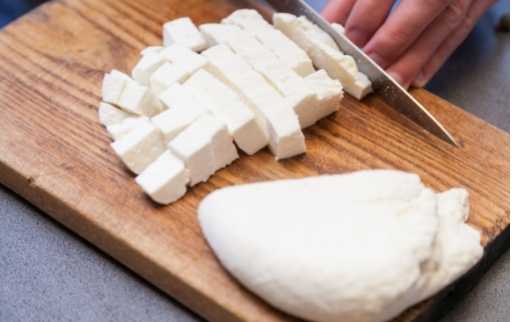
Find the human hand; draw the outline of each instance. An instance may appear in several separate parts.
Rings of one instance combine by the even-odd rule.
[[[397,7],[390,13],[395,0],[330,0],[322,12],[326,19],[332,22],[338,22],[345,26],[347,37],[364,50],[368,55],[394,78],[405,87],[413,86],[422,87],[430,80],[448,58],[468,35],[481,15],[493,4],[496,0],[401,0]]]

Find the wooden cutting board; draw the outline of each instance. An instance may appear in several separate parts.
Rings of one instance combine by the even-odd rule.
[[[422,89],[413,92],[454,134],[462,147],[456,148],[423,131],[388,107],[377,97],[370,97],[361,103],[347,97],[342,101],[342,110],[306,131],[308,154],[277,163],[267,150],[252,156],[245,156],[189,192],[184,199],[168,207],[157,207],[145,197],[110,149],[108,135],[96,120],[102,74],[114,68],[129,72],[138,58],[138,52],[145,46],[159,44],[162,23],[179,16],[191,16],[196,23],[217,21],[239,6],[239,2],[224,0],[123,0],[115,1],[93,0],[62,0],[48,3],[11,24],[0,32],[0,182],[5,185],[188,307],[211,321],[290,321],[294,319],[273,309],[245,290],[222,269],[203,239],[196,218],[196,206],[208,192],[224,186],[265,180],[298,177],[373,168],[394,168],[418,173],[427,184],[438,190],[459,186],[469,188],[471,195],[471,212],[470,223],[481,230],[488,255],[501,252],[497,240],[508,240],[509,212],[509,135]],[[443,306],[445,297],[443,293],[434,299],[419,305],[403,314],[397,321],[411,321],[432,316]]]

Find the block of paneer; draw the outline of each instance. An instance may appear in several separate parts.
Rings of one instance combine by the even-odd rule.
[[[150,86],[153,92],[159,95],[172,85],[176,83],[180,83],[186,80],[191,74],[190,69],[186,65],[175,63],[166,62],[162,65],[154,72],[150,78]]]
[[[227,47],[223,45],[218,45],[207,50],[202,53],[209,61],[207,68],[212,74],[227,83],[241,95],[255,113],[258,118],[259,122],[263,122],[267,132],[274,131],[278,135],[269,135],[270,143],[276,158],[282,158],[291,156],[288,152],[281,153],[283,150],[296,152],[298,154],[304,152],[305,144],[303,142],[292,149],[281,147],[289,142],[282,139],[284,136],[280,133],[294,133],[301,132],[301,128],[296,114],[285,98],[257,72],[239,56],[235,54]],[[280,129],[284,123],[287,127],[287,131],[281,131]],[[281,109],[286,110],[286,112],[278,113],[274,112]],[[304,141],[304,135],[300,138]],[[289,119],[284,121],[285,117]]]
[[[122,92],[125,87],[127,82],[131,81],[131,78],[127,75],[117,70],[113,70],[109,73],[105,74],[102,85],[102,98],[104,102],[116,105],[118,105],[119,100]]]
[[[189,17],[183,17],[170,21],[164,24],[163,29],[163,43],[166,47],[171,45],[176,44],[186,47],[194,51],[198,52],[203,50],[207,48],[207,43],[203,36]]]
[[[183,85],[193,87],[201,98],[210,102],[207,106],[212,114],[227,125],[229,132],[233,137],[239,148],[250,155],[255,153],[267,145],[268,139],[265,132],[258,125],[255,114],[243,100],[235,91],[209,72],[201,69],[189,78]]]
[[[236,11],[222,21],[222,23],[235,25],[243,29],[248,32],[261,42],[263,46],[275,54],[284,65],[290,68],[303,77],[308,75],[314,72],[313,64],[306,52],[280,31],[276,29],[263,18],[256,10],[250,9],[241,9]]]
[[[157,114],[163,110],[163,107],[154,92],[148,87],[140,84],[130,79],[130,80],[126,82],[121,94],[117,105],[123,109],[131,113],[150,117]]]
[[[177,83],[172,85],[165,91],[161,94],[160,99],[167,108],[165,111],[155,116],[151,119],[154,125],[162,132],[165,142],[169,142],[194,121],[203,114],[208,113],[208,109],[197,98],[197,94],[187,87]]]
[[[359,71],[355,62],[351,56],[345,55],[341,52],[332,38],[318,27],[304,17],[297,18],[296,16],[285,13],[274,14],[273,20],[275,27],[280,30],[307,52],[316,66],[321,69],[325,69],[330,76],[339,80],[342,84],[345,91],[356,98],[361,99],[372,91],[371,84],[367,77]]]
[[[140,60],[138,62],[135,66],[132,71],[132,78],[140,84],[148,86],[149,84],[151,75],[165,62],[164,60],[158,51],[150,53],[149,52],[141,56]]]
[[[320,70],[306,77],[305,79],[308,84],[315,92],[317,96],[317,102],[316,104],[317,108],[309,110],[308,117],[301,122],[301,124],[304,128],[312,125],[323,118],[337,111],[340,106],[340,102],[343,97],[343,88],[341,84],[338,80],[330,78],[325,70]]]
[[[106,127],[107,131],[110,135],[113,140],[119,140],[138,127],[145,122],[150,122],[149,118],[142,116],[136,117],[129,117],[118,123],[112,124]]]
[[[265,114],[268,120],[270,139],[270,148],[276,159],[279,160],[288,158],[305,153],[306,149],[305,138],[303,134],[297,117],[293,110],[284,106],[274,106],[276,108],[265,111]]]
[[[98,117],[100,122],[103,126],[107,127],[111,125],[119,123],[128,118],[136,116],[132,114],[122,110],[108,103],[101,102],[98,109]]]
[[[129,170],[130,169],[133,173],[139,174],[146,169],[146,167],[159,157],[166,149],[161,133],[156,127],[149,122],[140,122],[142,123],[120,139],[113,142],[111,145],[113,149]]]
[[[160,53],[161,51],[164,47],[160,46],[151,46],[144,48],[140,53],[141,57],[142,56],[149,54]]]
[[[209,114],[205,114],[198,119],[198,123],[200,123],[205,131],[210,133],[208,134],[211,138],[212,146],[214,157],[214,171],[217,171],[225,167],[230,164],[239,157],[236,147],[233,142],[233,137],[230,135],[226,125],[220,120]]]
[[[168,146],[171,151],[184,162],[185,166],[189,172],[190,181],[188,185],[193,186],[201,182],[206,182],[211,175],[216,171],[216,162],[214,152],[214,146],[212,140],[212,134],[208,125],[209,121],[209,117],[205,116],[199,118],[169,142]]]
[[[187,185],[189,181],[189,174],[182,161],[167,150],[164,152],[139,175],[134,179],[137,183],[150,198],[157,203],[164,205],[167,205],[176,201],[185,195],[187,189]]]

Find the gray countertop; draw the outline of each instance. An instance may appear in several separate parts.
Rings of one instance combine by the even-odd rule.
[[[199,318],[97,249],[33,207],[7,189],[0,186],[0,322],[24,321],[199,321]],[[428,87],[431,91],[460,106],[504,130],[509,131],[510,96],[509,89],[509,33],[498,34],[494,32],[494,24],[501,13],[509,10],[508,1],[501,2],[482,18],[477,28],[431,83]],[[442,321],[479,322],[509,321],[510,300],[509,287],[509,253],[506,252],[471,292]],[[324,1],[314,1],[318,9]]]

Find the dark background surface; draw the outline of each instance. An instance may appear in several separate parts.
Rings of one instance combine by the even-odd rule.
[[[92,246],[33,207],[4,187],[0,186],[0,322],[26,321],[199,321],[196,316]],[[429,85],[429,90],[504,130],[509,131],[510,95],[509,89],[510,83],[509,67],[510,42],[508,33],[496,33],[494,28],[499,17],[509,10],[509,2],[501,0],[480,21],[476,29]],[[500,322],[509,321],[510,312],[509,269],[509,253],[507,252],[484,277],[476,287],[443,321],[474,322]],[[0,27],[42,1],[0,0]],[[316,9],[322,8],[324,0],[309,0]]]

